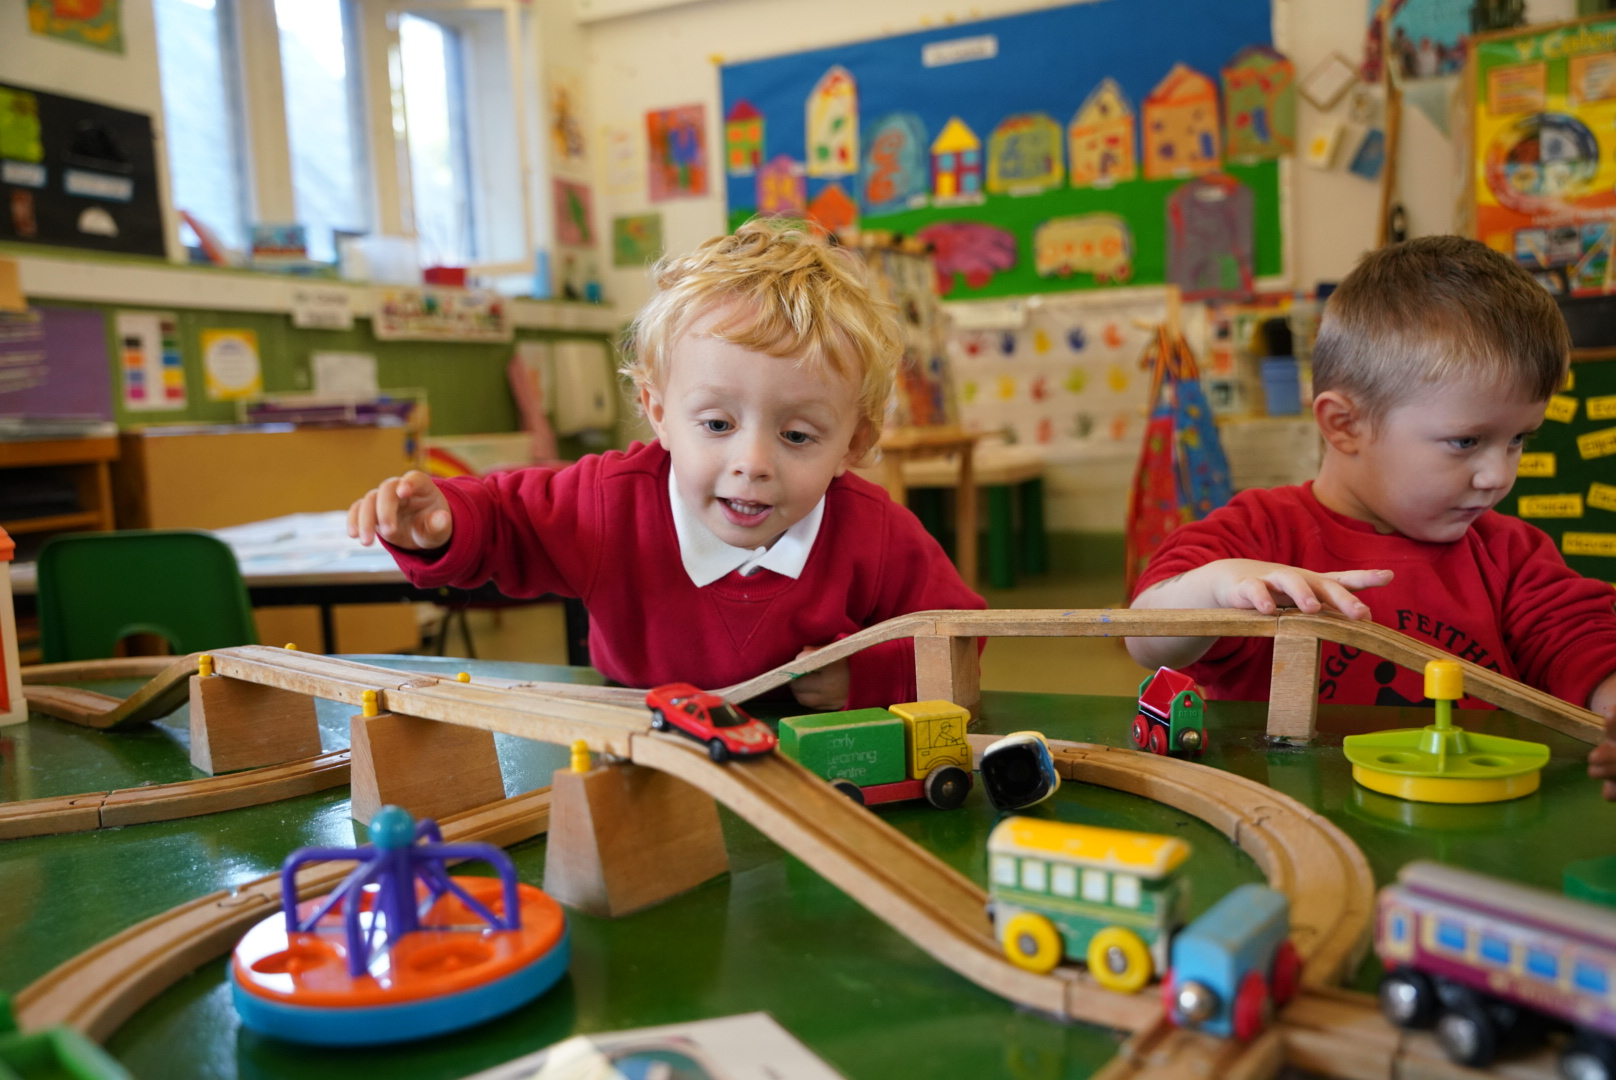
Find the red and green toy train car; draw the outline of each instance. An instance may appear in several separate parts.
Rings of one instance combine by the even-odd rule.
[[[868,709],[785,718],[779,724],[779,752],[832,783],[839,790],[865,805],[923,798],[940,810],[960,806],[972,786],[972,755],[966,737],[969,712],[947,701],[925,701]]]
[[[1192,678],[1165,666],[1140,684],[1138,710],[1131,729],[1131,741],[1135,747],[1160,755],[1184,754],[1197,757],[1204,753],[1206,742],[1204,723],[1205,706]]]

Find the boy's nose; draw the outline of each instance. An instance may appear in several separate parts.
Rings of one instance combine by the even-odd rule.
[[[1490,491],[1509,487],[1515,474],[1514,462],[1509,454],[1489,455],[1482,458],[1473,477],[1473,488]]]
[[[735,444],[735,452],[732,457],[730,467],[732,474],[755,481],[769,480],[773,474],[772,460],[767,447],[762,439],[742,437]]]

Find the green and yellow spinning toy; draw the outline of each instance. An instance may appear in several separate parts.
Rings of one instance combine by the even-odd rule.
[[[1346,737],[1344,744],[1345,757],[1353,764],[1354,781],[1372,790],[1416,802],[1461,804],[1498,802],[1518,798],[1538,790],[1541,770],[1550,757],[1548,747],[1538,743],[1468,732],[1452,723],[1452,703],[1463,696],[1463,667],[1457,660],[1432,660],[1425,667],[1425,696],[1435,701],[1435,723],[1420,729],[1400,729]]]

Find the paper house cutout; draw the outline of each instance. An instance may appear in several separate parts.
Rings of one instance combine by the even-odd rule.
[[[760,168],[756,175],[756,206],[758,214],[768,216],[801,216],[806,207],[805,181],[802,164],[786,155],[777,155]]]
[[[1113,79],[1105,78],[1089,95],[1073,118],[1068,130],[1070,184],[1074,187],[1102,187],[1135,178],[1138,168],[1136,152],[1136,118],[1131,104]]]
[[[1271,159],[1294,152],[1296,139],[1295,72],[1291,61],[1270,47],[1255,45],[1242,49],[1222,71],[1225,118],[1226,155],[1229,160],[1256,160]]]
[[[882,117],[867,129],[858,187],[859,200],[867,214],[895,212],[924,203],[930,180],[928,167],[925,126],[919,117],[911,113],[895,113]]]
[[[842,234],[858,222],[858,208],[839,183],[833,182],[823,188],[807,207],[807,217],[829,233]]]
[[[844,68],[838,65],[829,68],[816,84],[807,101],[807,173],[815,177],[836,177],[857,173],[859,144],[857,91],[853,76]]]
[[[1043,113],[1025,113],[1007,117],[995,129],[989,140],[987,190],[993,193],[1034,193],[1060,184],[1064,177],[1063,132],[1058,122]]]
[[[1216,86],[1208,77],[1181,63],[1175,65],[1143,102],[1144,173],[1149,180],[1216,171],[1221,161],[1221,140]]]
[[[972,130],[958,117],[952,117],[931,145],[931,186],[934,199],[980,199],[983,186],[983,167],[981,142]]]
[[[734,176],[753,176],[762,162],[764,147],[764,119],[761,113],[745,99],[737,101],[725,118],[725,157],[727,174]]]

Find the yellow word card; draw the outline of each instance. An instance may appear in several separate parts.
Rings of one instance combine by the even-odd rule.
[[[1611,511],[1616,511],[1616,485],[1593,482],[1590,486],[1586,502],[1588,506],[1599,509]]]
[[[1616,418],[1616,395],[1605,395],[1586,399],[1586,414],[1590,420],[1606,420]]]
[[[1546,418],[1564,423],[1569,423],[1575,418],[1578,405],[1578,399],[1564,395],[1555,395],[1550,399],[1546,412]]]
[[[1583,459],[1591,459],[1616,454],[1616,428],[1610,428],[1577,436],[1578,451]]]
[[[1517,477],[1551,478],[1556,475],[1556,455],[1552,452],[1521,453],[1518,464]]]
[[[1548,495],[1524,495],[1519,498],[1518,515],[1523,518],[1578,518],[1583,516],[1583,497],[1578,493]]]
[[[1616,556],[1616,534],[1568,532],[1562,535],[1562,552],[1567,555]]]

